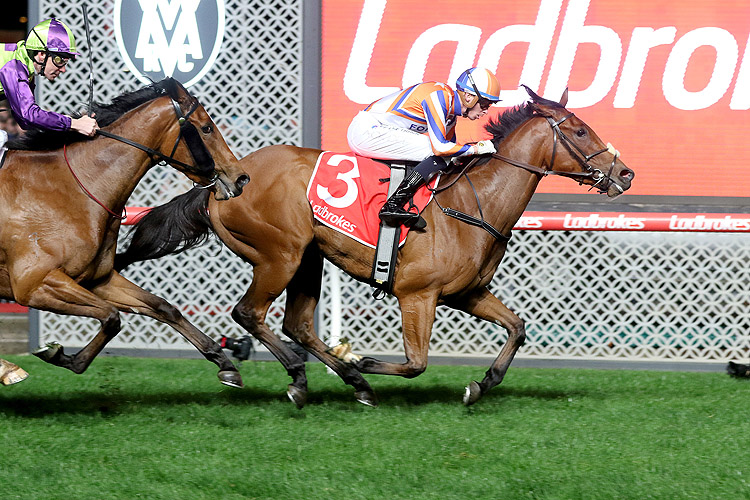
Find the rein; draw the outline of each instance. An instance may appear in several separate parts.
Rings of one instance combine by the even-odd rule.
[[[196,101],[187,114],[183,114],[179,104],[174,99],[170,97],[180,125],[180,133],[177,138],[174,146],[169,156],[164,154],[159,151],[141,144],[129,139],[101,129],[97,129],[97,134],[119,141],[136,148],[171,165],[181,167],[185,170],[198,173],[202,170],[213,169],[214,164],[212,156],[198,135],[194,125],[187,120],[200,104]],[[208,165],[204,167],[198,167],[181,162],[173,157],[180,140],[185,136],[187,145],[193,158],[203,158],[207,160]],[[214,176],[211,178],[212,184],[217,180],[218,174],[214,172]],[[193,139],[192,143],[187,140],[189,135]],[[200,145],[196,145],[195,140],[196,139]]]
[[[605,181],[607,187],[611,182],[611,175],[614,169],[619,153],[608,143],[608,147],[587,155],[560,130],[559,126],[575,114],[570,113],[556,122],[549,116],[544,116],[552,128],[553,134],[553,144],[552,157],[549,169],[544,169],[540,167],[512,159],[503,155],[492,153],[491,157],[541,176],[556,175],[577,180],[579,184],[590,179],[595,182],[590,189],[597,188],[601,194],[607,191],[598,185]],[[500,242],[508,242],[512,235],[505,236],[484,219],[480,201],[475,188],[468,176],[467,171],[479,161],[479,157],[475,156],[471,161],[466,164],[456,178],[446,186],[431,190],[434,195],[439,193],[453,186],[460,178],[465,177],[469,183],[476,199],[480,217],[478,218],[451,208],[441,206],[436,197],[435,200],[438,206],[444,214],[465,223],[482,228]],[[553,170],[557,150],[558,138],[584,170],[584,172],[566,172]],[[613,152],[613,159],[609,171],[606,175],[599,169],[595,168],[589,163],[591,159],[607,151]]]
[[[214,174],[208,185],[200,187],[205,188],[213,186],[219,177],[214,168],[215,163],[212,156],[201,139],[194,125],[188,119],[200,104],[196,100],[187,114],[183,114],[178,102],[170,96],[180,127],[180,132],[169,156],[165,155],[159,151],[124,137],[100,129],[96,130],[96,134],[113,139],[146,152],[149,156],[158,158],[174,166],[179,166],[188,171],[199,173],[210,168]],[[83,191],[94,201],[102,207],[112,216],[121,220],[125,219],[127,215],[118,215],[96,198],[83,184],[73,170],[67,157],[66,145],[63,145],[63,151],[65,160],[73,176]],[[190,165],[173,158],[180,141],[183,137],[190,152],[194,159],[200,159],[206,166]]]
[[[123,209],[123,215],[119,215],[112,211],[92,194],[83,184],[73,170],[68,159],[67,154],[67,145],[64,145],[63,148],[64,157],[67,164],[71,173],[78,184],[85,193],[94,201],[103,208],[113,217],[124,221],[127,217],[126,209]]]

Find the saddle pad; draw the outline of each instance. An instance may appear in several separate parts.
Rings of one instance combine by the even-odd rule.
[[[307,188],[307,196],[312,208],[315,220],[372,248],[376,247],[380,221],[377,214],[387,198],[388,182],[380,182],[390,176],[390,168],[381,162],[349,153],[338,153],[325,151],[319,156]],[[428,205],[432,198],[432,192],[423,185],[414,196],[414,202],[420,212]],[[401,226],[399,246],[405,243],[409,228]],[[433,189],[440,179],[438,175],[430,184]]]

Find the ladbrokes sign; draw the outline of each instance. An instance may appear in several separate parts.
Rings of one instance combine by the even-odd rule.
[[[323,0],[323,148],[346,150],[345,132],[350,119],[366,104],[398,88],[428,79],[451,83],[465,68],[479,64],[496,72],[501,80],[503,106],[520,104],[526,93],[517,87],[522,83],[557,101],[566,87],[571,89],[568,106],[599,133],[603,140],[617,144],[625,162],[638,173],[630,193],[652,195],[717,196],[747,196],[750,191],[750,139],[750,59],[747,55],[750,30],[750,9],[746,1],[699,2],[638,0],[532,0],[508,2],[468,0],[456,1],[391,0]],[[574,183],[544,179],[539,191],[582,193]],[[483,135],[482,124],[458,122],[462,140],[479,140]]]

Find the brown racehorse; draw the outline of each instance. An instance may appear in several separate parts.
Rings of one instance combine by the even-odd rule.
[[[468,171],[446,175],[440,183],[450,187],[436,193],[435,201],[422,212],[427,224],[425,231],[412,231],[399,253],[393,292],[401,308],[406,363],[398,364],[357,356],[340,359],[314,334],[314,310],[319,298],[324,257],[359,281],[369,283],[375,251],[315,221],[305,192],[320,151],[289,146],[267,146],[241,160],[242,167],[254,180],[254,189],[226,203],[216,203],[195,189],[150,212],[135,228],[129,249],[115,259],[118,270],[133,262],[166,255],[200,243],[212,229],[227,246],[255,267],[252,284],[233,311],[233,318],[260,341],[283,363],[293,380],[287,395],[301,408],[306,399],[307,383],[303,361],[264,324],[269,305],[286,289],[287,295],[283,332],[328,365],[356,390],[355,397],[365,404],[376,405],[375,395],[361,374],[372,373],[414,377],[425,371],[431,330],[437,305],[446,305],[503,326],[510,336],[482,381],[467,386],[464,403],[471,405],[490,389],[501,382],[515,354],[526,338],[524,322],[486,289],[503,257],[512,229],[544,175],[562,175],[595,187],[613,197],[629,189],[634,173],[621,162],[618,151],[603,142],[585,123],[565,109],[567,90],[559,103],[543,99],[528,89],[532,101],[507,111],[486,126],[499,152],[474,163]],[[440,207],[483,215],[484,224],[475,217],[470,225],[444,214]]]
[[[73,133],[30,132],[24,139],[11,143],[0,173],[0,296],[27,306],[60,314],[90,317],[100,321],[101,329],[92,341],[75,355],[66,355],[59,344],[51,343],[34,353],[43,360],[79,373],[84,372],[95,357],[121,329],[119,310],[147,315],[172,326],[220,368],[219,379],[227,385],[242,386],[241,377],[220,346],[192,325],[168,302],[143,290],[113,270],[121,214],[129,197],[144,174],[159,161],[164,160],[199,184],[210,185],[216,200],[238,196],[248,179],[204,108],[177,81],[170,78],[116,98],[109,105],[94,105],[93,110],[102,129],[100,136],[92,139]]]

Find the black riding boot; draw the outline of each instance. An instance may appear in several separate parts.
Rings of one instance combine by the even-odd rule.
[[[403,207],[416,192],[425,181],[421,174],[413,170],[401,183],[397,189],[390,197],[383,206],[379,213],[380,219],[388,225],[396,227],[402,224],[409,226],[418,221],[420,217],[418,213],[405,210]]]

